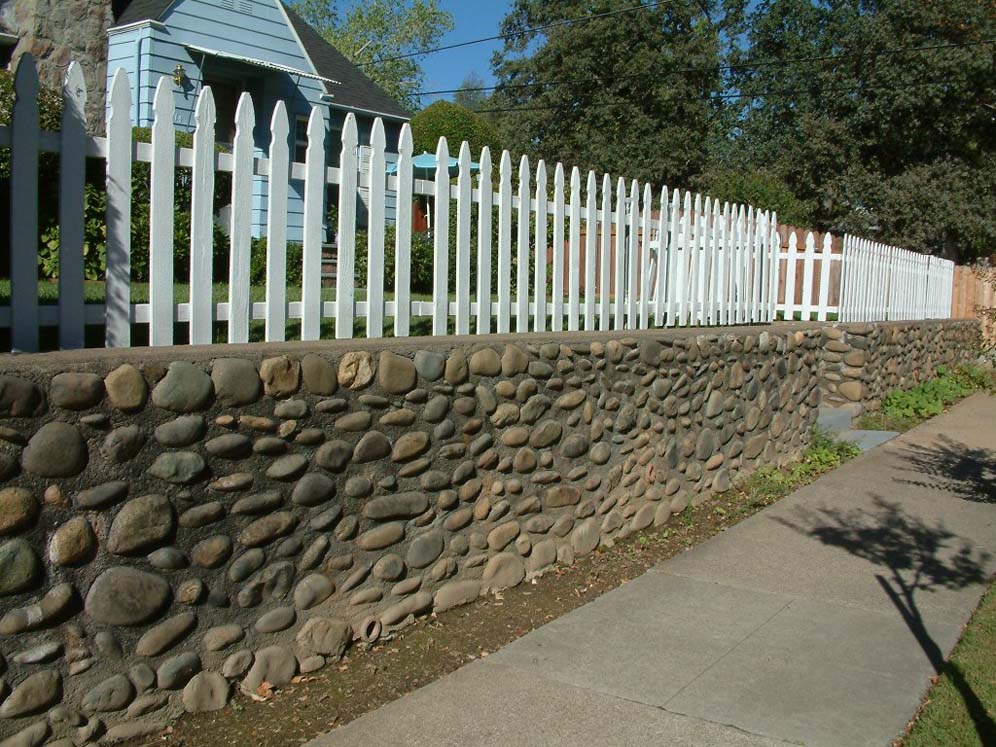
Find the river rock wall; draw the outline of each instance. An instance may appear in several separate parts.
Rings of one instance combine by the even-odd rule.
[[[285,345],[280,355],[263,346],[141,352],[85,351],[74,364],[57,357],[11,358],[0,369],[0,745],[83,744],[155,732],[179,713],[221,709],[239,690],[251,694],[265,682],[277,687],[339,658],[355,641],[369,641],[425,616],[512,586],[652,525],[661,525],[692,501],[700,501],[761,465],[791,462],[810,440],[831,340],[878,339],[857,329],[840,338],[832,329],[786,327],[711,334],[659,331],[628,339],[598,335],[565,344],[526,336],[480,345],[408,341],[391,348]],[[888,344],[912,344],[907,334]]]

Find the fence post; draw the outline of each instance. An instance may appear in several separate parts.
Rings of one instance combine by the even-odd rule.
[[[610,311],[612,237],[611,232],[612,223],[611,218],[611,178],[609,174],[604,174],[602,182],[601,220],[599,252],[599,329],[604,331],[611,328],[611,315]]]
[[[287,258],[286,250],[287,246],[287,210],[290,172],[289,141],[289,123],[286,108],[283,101],[277,101],[270,122],[269,174],[268,179],[267,204],[265,340],[270,341],[283,341],[286,336],[287,307],[286,298]]]
[[[642,207],[641,226],[642,237],[639,264],[639,277],[636,285],[639,289],[639,315],[638,324],[641,329],[649,329],[649,314],[650,274],[652,247],[651,242],[652,216],[652,189],[650,184],[646,183],[644,187]]]
[[[336,270],[336,293],[335,304],[336,310],[335,333],[337,339],[348,339],[352,337],[355,314],[354,283],[356,245],[355,244],[357,185],[357,154],[358,136],[355,115],[351,112],[346,115],[341,136],[338,240]]]
[[[597,214],[597,181],[594,171],[589,171],[586,184],[585,245],[585,259],[584,326],[585,330],[595,330],[595,286],[596,272]]]
[[[470,278],[472,182],[470,145],[464,140],[459,150],[458,163],[456,259],[456,313],[455,330],[458,335],[470,334]]]
[[[434,185],[434,236],[432,314],[432,335],[446,335],[448,328],[448,242],[450,193],[449,186],[449,156],[448,145],[445,137],[441,137],[438,141],[436,153],[436,167]]]
[[[205,85],[198,97],[195,113],[196,128],[193,138],[193,166],[191,179],[190,286],[190,314],[189,337],[192,344],[209,344],[214,340],[212,327],[214,306],[212,289],[213,269],[213,243],[215,163],[215,136],[216,110],[211,88]],[[268,260],[267,265],[268,277],[274,268]],[[268,233],[268,250],[273,236]]]
[[[569,233],[568,294],[568,313],[567,330],[572,331],[578,330],[580,284],[580,234],[581,212],[580,195],[581,189],[579,168],[575,167],[571,171],[570,184],[571,191],[569,212],[570,216]]]
[[[818,321],[826,321],[828,317],[830,275],[832,256],[832,236],[828,233],[824,233],[821,259],[819,289],[818,312]]]
[[[502,154],[500,163],[498,252],[497,278],[498,286],[498,306],[497,329],[498,333],[508,333],[510,329],[511,307],[511,225],[512,203],[511,170],[511,157],[506,149]]]
[[[366,334],[368,338],[379,338],[383,336],[384,305],[384,282],[385,198],[386,138],[382,119],[378,117],[374,121],[371,136],[370,162],[368,173],[368,205],[367,258],[367,307]],[[468,224],[468,244],[469,242],[469,222]]]
[[[616,219],[615,226],[616,230],[615,253],[614,312],[614,329],[619,330],[624,329],[625,259],[625,249],[626,245],[625,238],[625,208],[626,196],[624,179],[620,176],[617,181],[616,192]]]
[[[395,302],[394,331],[395,337],[409,336],[410,331],[411,304],[410,300],[411,286],[412,205],[413,201],[413,142],[410,124],[406,122],[402,126],[399,137],[397,171],[398,178],[395,247]]]
[[[479,196],[477,264],[477,297],[478,301],[477,334],[487,334],[491,332],[491,238],[493,211],[492,178],[492,167],[490,149],[486,145],[482,150],[479,167]]]
[[[565,203],[564,189],[565,185],[565,177],[562,164],[558,162],[555,168],[554,181],[554,208],[553,249],[551,321],[550,330],[560,332],[563,328],[564,261]]]
[[[173,341],[174,299],[174,172],[175,164],[174,97],[171,78],[164,76],[159,79],[153,102],[154,116],[151,139],[152,143],[149,263],[150,285],[150,328],[149,339],[151,345],[171,345]],[[237,208],[233,203],[233,218]]]
[[[547,240],[546,236],[547,224],[547,178],[545,162],[541,159],[537,164],[536,185],[535,191],[536,199],[536,217],[534,263],[534,331],[546,331],[547,325],[546,285],[547,281]]]
[[[107,194],[105,219],[107,228],[106,258],[107,264],[105,291],[105,346],[110,347],[125,347],[130,345],[130,281],[132,144],[130,86],[126,72],[120,68],[115,71],[111,87],[107,128],[106,184]]]
[[[520,158],[518,191],[519,199],[517,234],[516,300],[516,332],[527,332],[529,328],[529,270],[528,266],[529,254],[530,216],[530,174],[528,157],[524,155]]]
[[[84,347],[84,257],[85,141],[85,109],[87,93],[82,71],[77,62],[71,62],[63,82],[61,130],[59,216],[59,345],[63,349]]]
[[[236,130],[233,148],[232,201],[230,235],[229,304],[228,343],[248,343],[250,308],[250,274],[253,162],[255,115],[251,96],[245,91],[240,97],[236,112]],[[308,335],[307,318],[302,322],[302,339],[317,339]],[[306,272],[304,282],[306,289],[309,283]],[[307,315],[307,299],[303,297],[305,311]],[[306,196],[306,211],[309,203]],[[307,179],[305,187],[307,193]]]
[[[11,249],[11,338],[13,351],[34,352],[39,346],[38,272],[38,197],[39,121],[38,99],[39,83],[34,58],[29,54],[24,54],[18,62],[14,80],[15,99],[12,110],[11,123],[10,245]]]

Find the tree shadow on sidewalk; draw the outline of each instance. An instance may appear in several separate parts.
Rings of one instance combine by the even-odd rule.
[[[873,510],[840,510],[836,509],[800,510],[797,523],[779,517],[775,520],[799,532],[813,537],[827,545],[841,548],[855,556],[869,561],[881,570],[875,573],[876,578],[914,636],[937,674],[947,674],[961,695],[982,744],[996,744],[996,724],[956,663],[945,660],[943,652],[930,635],[918,605],[918,595],[944,589],[955,590],[988,583],[985,569],[991,557],[988,552],[978,551],[944,527],[942,522],[932,525],[908,514],[900,504],[888,501],[880,496],[872,496],[875,506]]]
[[[941,434],[935,443],[929,446],[906,446],[898,455],[905,475],[900,482],[911,485],[950,492],[968,501],[984,503],[996,503],[996,451],[983,448],[974,448]]]

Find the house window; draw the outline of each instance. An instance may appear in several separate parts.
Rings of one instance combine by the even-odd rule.
[[[308,131],[309,117],[304,115],[298,115],[295,121],[294,150],[294,161],[298,163],[304,163],[306,159],[307,148],[308,144]]]

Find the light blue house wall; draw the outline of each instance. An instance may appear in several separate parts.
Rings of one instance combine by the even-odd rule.
[[[275,64],[312,74],[316,73],[278,0],[176,0],[157,21],[147,21],[110,30],[108,40],[108,93],[116,69],[125,68],[132,85],[133,106],[132,119],[134,126],[152,126],[152,101],[160,78],[167,76],[174,91],[176,129],[191,132],[196,126],[194,110],[205,79],[228,82],[251,93],[256,114],[255,143],[260,155],[268,151],[270,122],[276,101],[283,100],[290,116],[290,145],[293,153],[296,117],[307,117],[315,104],[321,107],[330,127],[326,145],[332,163],[338,162],[340,146],[338,134],[347,113],[330,102],[321,80],[207,55],[189,47],[194,47]],[[291,182],[288,209],[288,240],[301,242],[303,230],[303,182]],[[267,183],[263,178],[254,181],[254,235],[265,235]],[[361,144],[368,143],[374,118],[356,113]],[[388,150],[395,150],[401,123],[388,121]],[[172,83],[173,70],[182,64],[186,80],[179,87]],[[394,201],[390,200],[390,216],[393,220]],[[334,98],[335,84],[327,84]]]

